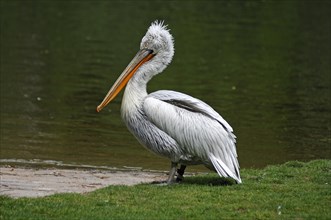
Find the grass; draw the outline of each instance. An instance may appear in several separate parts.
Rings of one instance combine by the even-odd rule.
[[[231,185],[229,180],[220,178],[215,174],[202,175],[193,177],[187,177],[182,184],[177,184],[169,186],[162,186],[150,184],[145,184],[134,186],[111,186],[86,194],[61,194],[40,198],[26,198],[14,199],[4,196],[0,196],[0,219],[138,219],[331,219],[331,160],[316,160],[307,163],[292,161],[278,166],[269,166],[264,169],[242,169],[243,185]]]

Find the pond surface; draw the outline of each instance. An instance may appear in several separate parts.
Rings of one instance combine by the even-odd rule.
[[[186,93],[205,101],[221,114],[233,126],[238,142],[237,146],[241,167],[261,167],[271,164],[282,163],[288,160],[308,160],[320,158],[331,158],[330,146],[331,138],[331,90],[330,55],[331,23],[330,2],[292,0],[278,2],[262,1],[236,2],[232,1],[212,2],[187,1],[183,2],[141,1],[1,1],[1,161],[22,159],[25,163],[33,159],[59,161],[68,164],[120,167],[128,166],[163,170],[169,168],[169,161],[153,154],[144,149],[127,130],[120,117],[121,94],[100,113],[95,110],[110,87],[138,50],[140,41],[152,21],[162,19],[168,24],[175,39],[175,55],[173,61],[165,71],[150,82],[148,90],[170,89]]]

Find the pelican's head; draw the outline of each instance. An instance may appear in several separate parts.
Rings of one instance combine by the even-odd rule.
[[[102,102],[97,108],[98,112],[102,110],[110,101],[114,99],[117,95],[125,86],[134,75],[138,75],[135,79],[143,80],[147,82],[151,77],[163,71],[166,67],[171,61],[174,54],[174,47],[173,38],[166,26],[161,22],[156,21],[151,24],[142,40],[140,45],[140,49],[136,55],[129,64],[111,88],[106,96]]]
[[[140,49],[143,50],[151,50],[153,55],[155,55],[151,61],[152,62],[156,62],[156,66],[160,68],[156,73],[160,73],[171,61],[174,54],[174,41],[172,36],[167,28],[168,27],[162,23],[164,22],[160,22],[156,21],[152,23],[144,37],[143,37],[140,45]]]

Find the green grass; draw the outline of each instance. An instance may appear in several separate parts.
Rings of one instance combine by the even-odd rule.
[[[331,160],[317,160],[306,163],[293,161],[278,166],[269,166],[264,169],[242,169],[243,185],[231,185],[229,180],[218,178],[216,174],[203,175],[192,177],[187,177],[182,184],[177,184],[169,186],[162,186],[150,184],[145,184],[134,186],[110,186],[84,195],[76,194],[59,194],[42,198],[28,198],[12,199],[4,196],[0,197],[1,204],[0,213],[1,219],[331,219]]]

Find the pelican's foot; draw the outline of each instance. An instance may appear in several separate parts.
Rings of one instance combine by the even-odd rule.
[[[164,186],[168,185],[166,181],[153,181],[151,184],[159,186]]]
[[[179,182],[175,181],[169,182],[166,180],[164,181],[154,181],[150,184],[153,184],[159,186],[166,186],[174,184],[177,184]]]
[[[176,161],[171,163],[171,168],[169,172],[169,176],[167,180],[165,181],[156,181],[152,182],[152,184],[163,185],[169,185],[179,183],[183,180],[184,169],[185,171],[186,166],[182,165],[180,167],[178,170],[176,169],[177,165]],[[175,178],[176,170],[177,172],[177,178]]]

